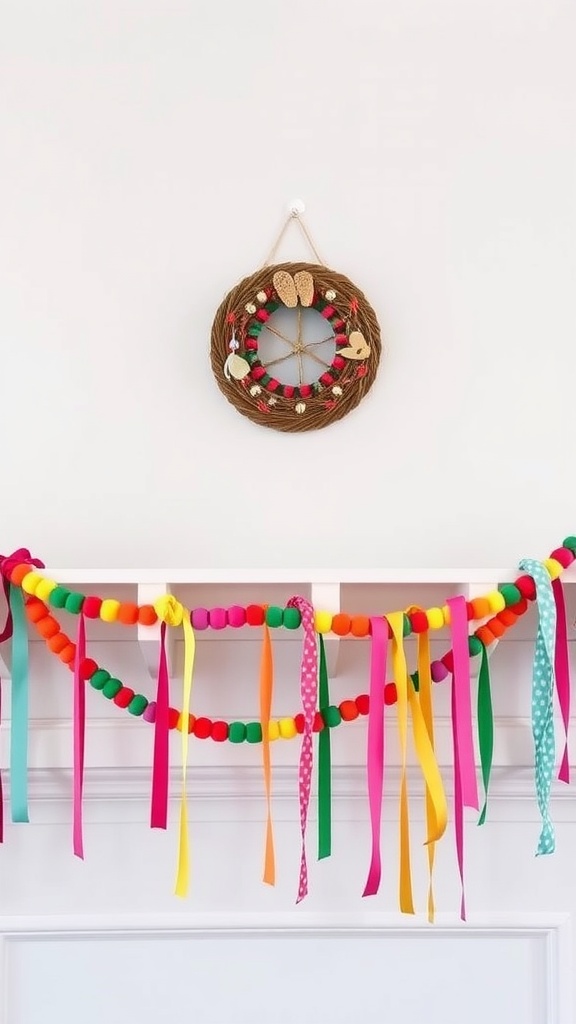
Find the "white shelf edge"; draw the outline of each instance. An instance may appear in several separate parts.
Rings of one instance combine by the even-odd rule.
[[[463,567],[459,568],[401,569],[380,568],[364,569],[271,569],[239,568],[189,569],[53,568],[49,566],[42,574],[61,583],[75,586],[100,584],[117,585],[191,585],[306,584],[346,585],[385,585],[396,586],[422,584],[436,585],[473,583],[490,585],[512,581],[521,574],[519,568],[485,568]],[[572,566],[562,574],[562,581],[572,584],[576,582],[576,568]]]

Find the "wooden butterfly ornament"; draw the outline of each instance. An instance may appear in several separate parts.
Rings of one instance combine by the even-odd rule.
[[[300,300],[302,307],[310,307],[314,299],[314,281],[312,275],[307,271],[299,271],[292,276],[289,272],[282,270],[276,272],[273,277],[273,284],[280,301],[288,308],[295,308]]]

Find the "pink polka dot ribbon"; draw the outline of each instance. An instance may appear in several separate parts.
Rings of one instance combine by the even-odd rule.
[[[308,877],[306,855],[306,831],[308,811],[310,799],[313,762],[313,727],[317,703],[318,675],[318,655],[317,642],[314,624],[314,610],[309,601],[301,597],[294,597],[288,602],[288,606],[297,608],[300,612],[304,634],[304,638],[301,665],[301,697],[304,720],[304,726],[299,765],[299,792],[301,833],[302,841],[300,871],[297,903],[301,902],[308,893]]]

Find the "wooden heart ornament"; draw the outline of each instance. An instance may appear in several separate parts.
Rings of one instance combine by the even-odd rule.
[[[349,336],[348,341],[348,346],[339,350],[338,354],[343,357],[350,360],[362,360],[369,357],[371,351],[370,346],[360,331],[352,331]]]

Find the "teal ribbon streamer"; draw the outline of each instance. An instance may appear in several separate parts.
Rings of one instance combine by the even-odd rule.
[[[477,705],[478,742],[480,755],[482,776],[485,796],[483,807],[477,825],[483,825],[486,818],[489,787],[493,757],[494,735],[494,725],[489,661],[486,646],[482,643],[480,672],[478,678]]]
[[[28,634],[22,589],[10,585],[10,607],[13,619],[12,653],[11,722],[10,757],[10,793],[12,822],[29,822],[28,803],[28,748],[29,664]]]
[[[331,856],[331,746],[330,729],[326,722],[319,734],[318,744],[318,860]],[[329,684],[323,635],[319,633],[319,707],[326,713],[330,703]]]
[[[539,619],[533,665],[532,700],[532,726],[535,754],[535,775],[537,799],[542,821],[542,827],[537,848],[537,855],[554,853],[555,848],[555,834],[549,811],[549,807],[555,759],[555,742],[553,712],[553,697],[555,672],[554,665],[557,616],[551,579],[545,567],[538,561],[524,558],[519,567],[534,579]]]

